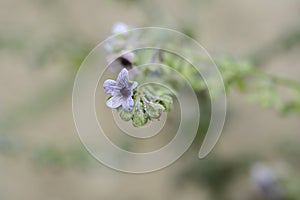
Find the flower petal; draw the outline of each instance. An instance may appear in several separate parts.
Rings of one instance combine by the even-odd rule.
[[[122,106],[124,110],[129,111],[133,108],[134,104],[134,102],[132,98],[133,97],[129,97],[127,100],[123,101]]]
[[[124,87],[125,87],[127,86],[129,82],[129,78],[127,69],[124,68],[119,74],[117,80],[118,83]]]
[[[104,91],[107,95],[108,94],[113,95],[115,89],[118,89],[118,85],[117,87],[118,83],[116,81],[109,79],[105,81],[103,85]]]
[[[106,103],[107,106],[111,108],[117,108],[122,105],[123,101],[124,103],[122,96],[121,96],[117,95],[119,96],[114,96],[109,99]]]

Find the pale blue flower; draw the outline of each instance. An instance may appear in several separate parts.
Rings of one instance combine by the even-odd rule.
[[[283,199],[283,196],[282,189],[278,184],[278,178],[275,173],[274,170],[267,165],[263,163],[255,163],[251,168],[251,179],[252,177],[254,183],[257,185],[261,192],[271,199]]]
[[[128,27],[125,23],[119,22],[118,22],[114,24],[112,29],[112,33],[114,34],[118,34],[123,33],[123,34],[125,33],[126,35],[126,31],[127,33],[129,29]]]
[[[132,97],[133,93],[133,89],[137,87],[138,83],[136,82],[131,83],[129,82],[129,78],[128,71],[124,68],[119,74],[116,81],[109,79],[105,81],[103,85],[105,94],[109,94],[113,96],[106,102],[107,106],[111,108],[117,108],[121,106],[124,110],[129,111],[133,108],[134,104],[133,98]]]

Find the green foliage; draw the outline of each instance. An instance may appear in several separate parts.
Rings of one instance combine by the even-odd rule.
[[[276,76],[270,75],[248,62],[239,62],[229,56],[217,59],[214,59],[223,79],[225,88],[227,93],[234,89],[246,94],[250,102],[256,103],[260,105],[264,108],[272,108],[282,113],[300,113],[300,83]],[[200,92],[207,89],[204,81],[197,70],[191,65],[187,63],[178,62],[178,58],[176,55],[164,52],[163,55],[163,63],[173,68],[183,75],[190,83],[196,92]],[[170,83],[176,82],[176,77],[169,76]],[[287,91],[290,95],[288,96],[280,90]],[[205,61],[209,62],[207,58],[200,58]]]
[[[260,69],[246,62],[239,62],[229,57],[223,57],[225,58],[216,59],[214,60],[219,68],[224,81],[224,84],[227,92],[230,92],[230,90],[235,88],[247,95],[249,101],[258,104],[264,108],[272,108],[278,111],[283,114],[292,113],[300,114],[300,83],[287,79],[271,75],[266,73]],[[284,95],[288,93],[291,95]]]
[[[39,147],[33,151],[33,160],[36,165],[40,167],[47,168],[51,168],[60,169],[72,167],[79,167],[83,168],[86,167],[90,160],[90,157],[88,153],[83,149],[78,146],[71,146],[64,148],[60,148],[56,146],[46,145]]]
[[[250,102],[259,104],[262,108],[272,108],[282,113],[300,113],[300,83],[295,82],[287,79],[270,75],[257,68],[248,62],[239,62],[230,56],[226,56],[214,60],[222,76],[226,92],[229,94],[231,90],[235,89],[246,94]],[[148,79],[152,81],[156,79],[161,79],[174,91],[178,91],[184,83],[178,78],[178,74],[174,73],[172,69],[183,76],[190,84],[197,94],[202,93],[207,95],[209,94],[213,96],[218,95],[219,90],[213,91],[208,91],[206,85],[205,81],[214,81],[212,80],[203,80],[199,71],[193,66],[174,53],[167,52],[163,50],[158,49],[154,51],[145,50],[136,53],[134,63],[137,67],[149,61],[163,64],[170,68],[162,68],[156,65],[146,67],[146,69],[142,68],[139,75],[134,78],[136,82],[142,82]],[[151,86],[145,87],[135,94],[134,98],[136,106],[132,116],[134,126],[142,126],[152,119],[159,118],[161,111],[169,112],[171,108],[173,93],[169,93],[163,86]],[[208,58],[194,58],[205,62],[209,63],[212,61]],[[291,95],[287,96],[279,89],[283,89],[288,91]],[[155,104],[163,106],[163,109],[153,108]],[[121,116],[126,121],[128,121],[128,116]],[[136,96],[139,96],[138,101]],[[207,91],[206,93],[202,91]]]
[[[158,86],[152,86],[146,85],[140,87],[134,94],[133,98],[135,103],[133,109],[130,111],[125,111],[124,109],[120,109],[120,116],[122,120],[127,121],[133,120],[132,121],[133,126],[138,127],[144,126],[149,120],[159,119],[163,112],[167,112],[170,110],[173,103],[173,99],[170,95],[170,93],[166,88]]]

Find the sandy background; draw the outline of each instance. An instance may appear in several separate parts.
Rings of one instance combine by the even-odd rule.
[[[116,172],[100,164],[89,156],[79,141],[72,118],[71,102],[72,86],[76,71],[85,55],[99,42],[109,36],[112,25],[119,21],[140,26],[160,26],[182,30],[193,29],[195,38],[214,56],[229,54],[238,59],[247,59],[257,51],[273,45],[282,37],[289,33],[300,29],[300,1],[294,0],[277,1],[267,0],[228,0],[198,1],[194,0],[180,1],[176,0],[156,1],[128,1],[90,0],[86,1],[50,0],[0,0],[0,154],[0,200],[35,199],[54,200],[138,199],[209,199],[205,184],[200,185],[187,181],[177,181],[177,177],[196,154],[190,151],[184,157],[168,168],[154,173],[141,175],[132,175]],[[299,128],[300,130],[299,115],[282,116],[274,111],[248,103],[244,95],[234,92],[228,96],[229,111],[224,133],[213,152],[211,157],[218,156],[232,158],[249,154],[260,155],[267,161],[283,163],[289,167],[290,161],[280,154],[286,146],[296,147],[300,145]],[[280,52],[259,66],[268,72],[299,81],[300,72],[300,46],[296,44],[293,48]],[[232,195],[232,199],[245,199],[246,193],[253,190],[248,177],[247,171],[228,188],[228,193]],[[242,189],[236,190],[234,185],[239,185]],[[299,163],[292,167],[299,169]]]

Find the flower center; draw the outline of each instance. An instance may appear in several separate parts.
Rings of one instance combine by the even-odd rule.
[[[126,87],[125,87],[121,89],[120,92],[122,95],[123,96],[126,98],[128,98],[131,94],[131,90]]]

